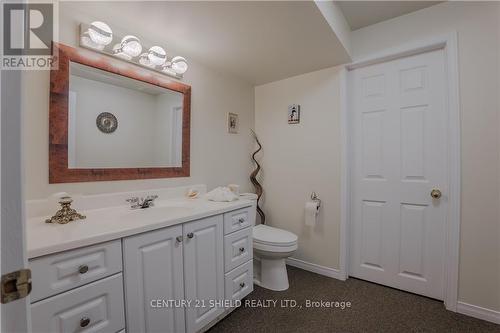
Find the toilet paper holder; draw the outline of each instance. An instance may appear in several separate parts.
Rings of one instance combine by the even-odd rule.
[[[318,196],[314,190],[311,194],[311,200],[317,202],[318,204],[318,208],[321,207],[321,198],[320,200]]]

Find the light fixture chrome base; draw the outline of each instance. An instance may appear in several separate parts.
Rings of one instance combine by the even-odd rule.
[[[177,79],[182,79],[184,74],[178,74],[170,68],[172,58],[166,60],[164,65],[160,66],[152,65],[145,65],[139,62],[141,56],[133,57],[121,55],[116,53],[113,49],[113,45],[118,41],[122,39],[122,37],[115,34],[113,34],[113,39],[111,43],[105,46],[100,46],[93,43],[86,37],[86,33],[90,25],[88,24],[82,23],[80,24],[79,39],[79,46],[85,49],[121,60],[155,72],[167,76]],[[143,45],[144,49],[150,49],[144,45]]]

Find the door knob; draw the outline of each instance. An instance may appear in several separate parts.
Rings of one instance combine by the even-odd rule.
[[[191,239],[192,238],[194,237],[194,234],[191,232],[187,234],[187,237]]]
[[[433,199],[437,199],[441,198],[442,194],[442,192],[438,189],[433,189],[430,194]]]
[[[177,236],[176,239],[177,242],[180,243],[182,242],[183,238],[182,236]]]

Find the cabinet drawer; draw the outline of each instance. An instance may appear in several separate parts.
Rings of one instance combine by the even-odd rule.
[[[32,284],[31,303],[48,297],[114,274],[122,271],[121,240],[114,241],[45,256],[30,260],[29,265],[32,271]]]
[[[236,268],[230,272],[225,274],[225,299],[232,300],[240,300],[251,292],[253,291],[253,260],[251,260]]]
[[[39,333],[57,333],[62,332],[66,333],[77,332],[117,332],[125,328],[122,274],[120,273],[115,275],[50,298],[40,301],[31,305],[31,314],[33,331]]]
[[[252,211],[253,207],[248,207],[230,212],[224,214],[224,234],[226,235],[231,233],[254,225],[255,214]]]
[[[253,258],[252,235],[252,228],[246,228],[244,229],[225,236],[224,241],[224,251],[225,269],[225,273],[235,268],[245,262]]]

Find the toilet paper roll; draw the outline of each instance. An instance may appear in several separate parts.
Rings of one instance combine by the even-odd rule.
[[[318,213],[319,211],[319,202],[315,201],[307,201],[305,205],[305,225],[307,226],[311,226],[311,227],[316,225]]]

